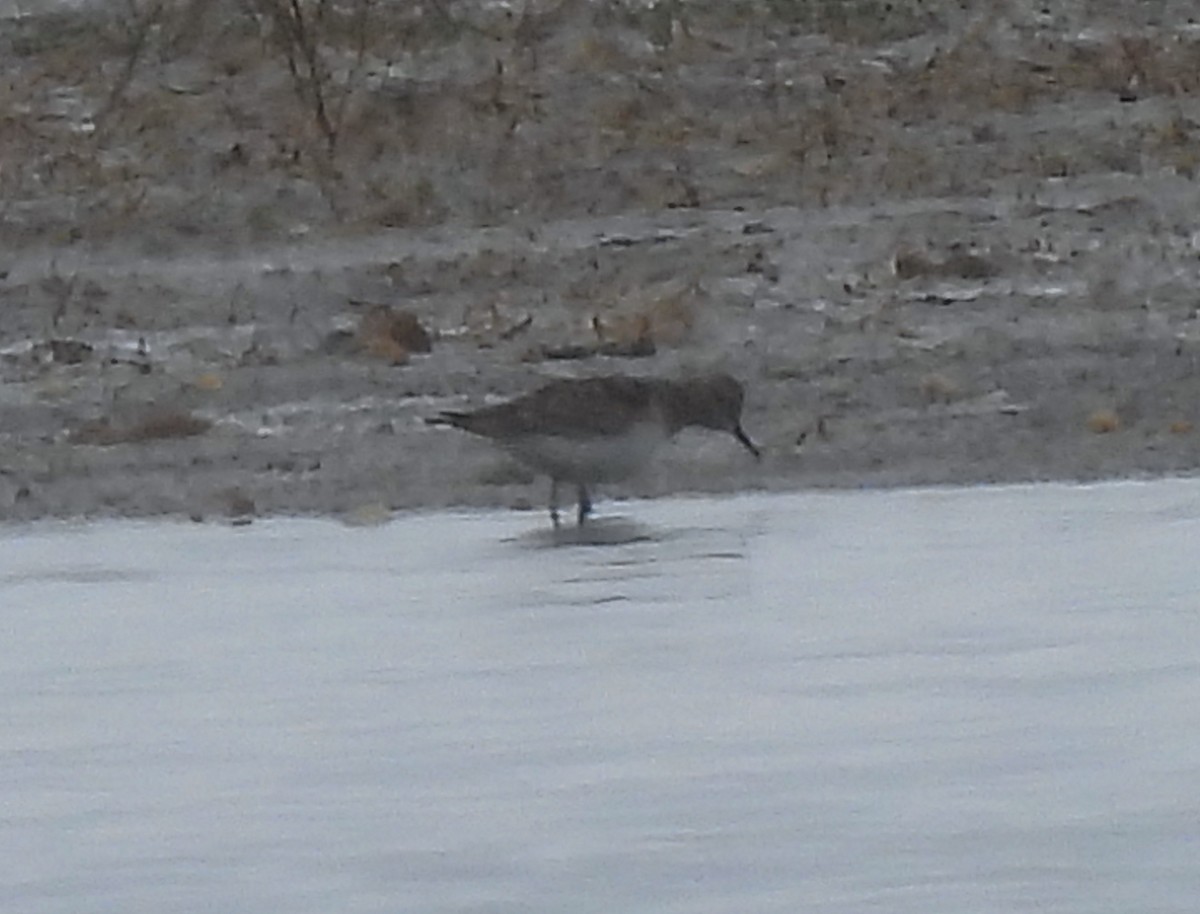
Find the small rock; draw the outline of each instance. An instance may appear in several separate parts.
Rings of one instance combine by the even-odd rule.
[[[920,380],[919,387],[922,396],[930,403],[947,403],[957,398],[961,393],[960,387],[955,381],[943,374],[937,373],[932,373],[925,376]]]
[[[223,380],[220,376],[213,372],[207,372],[200,375],[194,380],[193,385],[196,389],[209,392],[214,392],[220,390],[223,386]]]
[[[369,356],[386,361],[395,366],[404,365],[409,361],[409,350],[394,339],[387,337],[376,337],[365,341],[365,351]]]
[[[69,339],[51,339],[46,342],[45,347],[49,353],[52,361],[56,363],[72,365],[81,363],[90,358],[94,351],[91,345],[81,341]]]
[[[248,524],[257,513],[257,507],[252,497],[240,489],[235,487],[221,493],[221,499],[224,503],[225,514],[232,519],[235,524],[241,523]]]
[[[1086,423],[1089,430],[1097,434],[1103,434],[1117,431],[1120,427],[1120,418],[1114,410],[1107,408],[1103,408],[1094,411],[1089,415]]]
[[[361,505],[344,515],[342,519],[345,525],[353,527],[366,527],[379,526],[389,522],[392,513],[386,505],[379,502]]]
[[[363,317],[358,328],[358,338],[367,352],[393,353],[401,349],[408,353],[422,353],[432,351],[432,341],[430,335],[414,314],[382,305],[373,306]]]

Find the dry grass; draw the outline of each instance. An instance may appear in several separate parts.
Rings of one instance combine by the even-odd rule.
[[[692,333],[695,327],[700,295],[695,285],[677,280],[671,280],[629,294],[612,309],[593,315],[591,325],[598,341],[602,343],[631,344],[648,344],[653,347],[682,345]]]
[[[185,438],[202,434],[211,428],[211,421],[181,412],[162,412],[130,424],[115,424],[111,419],[101,419],[86,423],[71,432],[69,439],[73,444],[105,446]]]
[[[1100,408],[1089,414],[1086,421],[1087,429],[1096,434],[1106,434],[1118,431],[1121,427],[1121,421],[1117,412],[1110,408]]]
[[[479,222],[505,221],[513,210],[550,217],[642,206],[709,206],[768,196],[774,201],[817,204],[892,196],[974,193],[988,180],[1015,173],[1051,176],[1136,168],[1145,156],[1189,175],[1197,170],[1196,126],[1180,114],[1106,145],[1074,140],[1069,123],[1057,128],[1041,151],[1007,142],[995,119],[1024,115],[1089,92],[1114,98],[1184,97],[1200,89],[1200,41],[1134,28],[1087,40],[1015,26],[995,11],[954,27],[935,4],[800,2],[658,4],[654,9],[610,0],[543,0],[504,15],[465,4],[397,4],[347,0],[138,0],[102,10],[36,17],[0,39],[14,76],[0,84],[0,237],[14,244],[38,238],[105,239],[139,231],[284,237],[299,223],[347,220],[367,230],[461,219]],[[934,37],[929,54],[880,56],[894,40]],[[939,130],[967,125],[973,132],[959,145],[936,140]],[[585,179],[599,172],[604,194],[598,199]],[[218,187],[222,205],[203,207]]]
[[[382,305],[377,305],[369,308],[360,321],[357,331],[358,342],[364,352],[370,356],[398,365],[406,363],[411,353],[423,353],[431,351],[432,343],[430,335],[414,314]]]

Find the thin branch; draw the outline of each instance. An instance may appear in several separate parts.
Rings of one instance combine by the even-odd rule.
[[[102,125],[123,99],[133,79],[138,65],[144,54],[153,28],[161,22],[166,5],[165,0],[153,0],[146,12],[139,16],[137,6],[134,0],[128,0],[126,32],[127,38],[122,68],[110,89],[107,99],[93,120]]]

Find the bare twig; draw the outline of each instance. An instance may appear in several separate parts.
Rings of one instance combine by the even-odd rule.
[[[359,82],[364,69],[374,0],[358,0],[354,12],[353,30],[354,42],[354,60],[347,75],[345,89],[341,94],[335,109],[334,122],[340,130],[345,121],[347,104],[354,88]]]
[[[162,22],[167,4],[166,0],[150,0],[140,9],[137,0],[126,0],[126,10],[122,22],[124,29],[124,59],[121,69],[109,90],[108,96],[95,118],[96,123],[102,126],[123,99],[132,81],[138,66],[146,51],[152,31]]]
[[[336,164],[351,99],[362,81],[377,3],[373,0],[238,0],[243,11],[260,26],[267,25],[271,43],[287,68],[293,93],[300,107],[311,123],[316,140],[308,147],[309,159],[322,194],[338,219],[343,217],[338,190],[340,177]],[[349,33],[353,56],[349,68],[343,73],[329,63],[336,37]]]
[[[312,5],[296,0],[247,0],[247,6],[255,14],[271,23],[274,42],[286,64],[297,99],[309,113],[324,142],[326,154],[333,156],[337,146],[339,125],[330,116],[331,75],[324,61],[319,44],[329,0],[316,0]],[[306,10],[312,6],[312,14]]]

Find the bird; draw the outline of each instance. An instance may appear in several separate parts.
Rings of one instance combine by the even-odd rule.
[[[578,526],[583,527],[593,510],[590,486],[626,479],[640,470],[660,446],[686,427],[697,427],[730,433],[758,460],[762,454],[740,425],[745,392],[740,382],[726,373],[714,373],[677,380],[616,375],[554,380],[532,392],[503,403],[468,412],[448,410],[426,420],[429,424],[455,427],[493,441],[531,469],[551,477],[550,516],[555,529],[560,527],[559,489],[565,483],[576,487]]]

